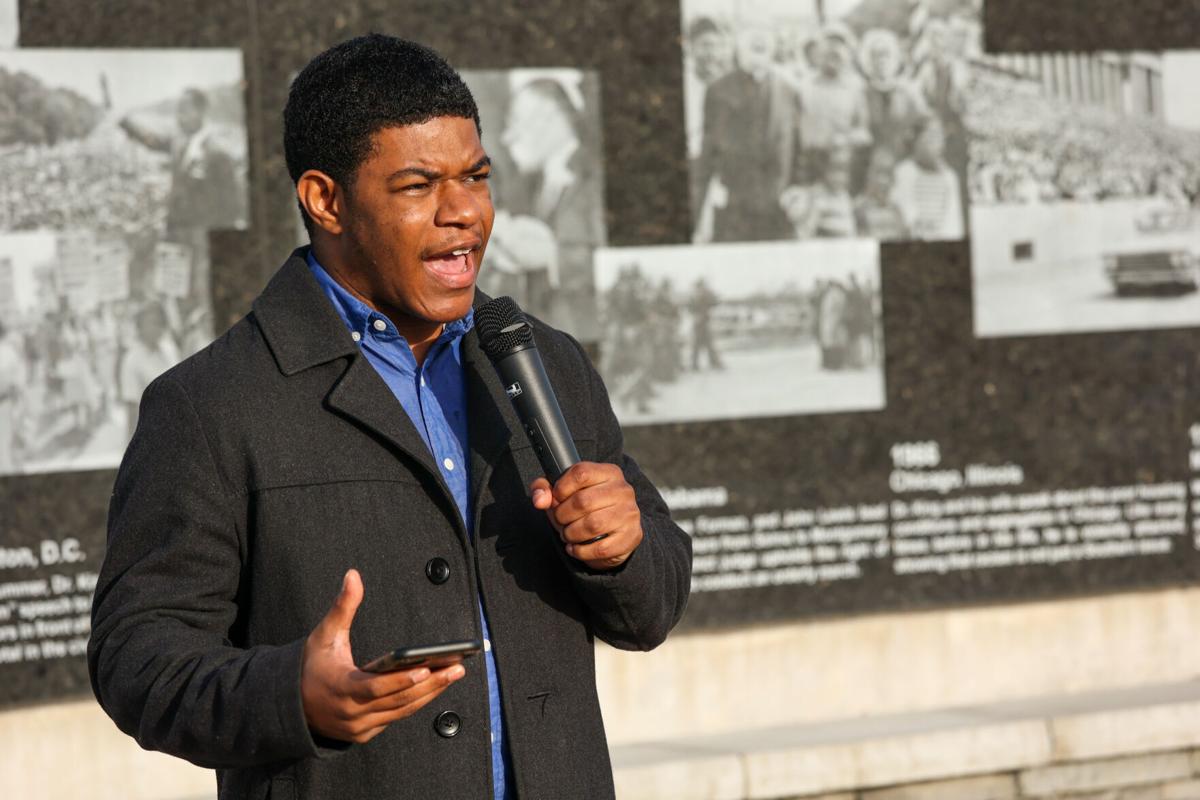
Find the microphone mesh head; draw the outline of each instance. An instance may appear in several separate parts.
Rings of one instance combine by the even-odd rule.
[[[479,338],[481,347],[490,360],[495,361],[513,351],[532,344],[534,339],[532,329],[517,303],[509,297],[503,296],[492,299],[477,308],[474,315],[475,325]]]

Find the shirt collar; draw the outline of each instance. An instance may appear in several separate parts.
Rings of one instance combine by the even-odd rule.
[[[349,330],[358,334],[357,340],[369,333],[378,334],[372,327],[376,320],[381,320],[388,326],[383,335],[389,334],[397,339],[403,340],[396,330],[394,324],[381,313],[373,309],[338,283],[318,261],[310,248],[306,254],[306,261],[322,291],[330,301],[338,315]],[[446,324],[436,343],[450,342],[459,339],[473,328],[473,307],[465,316]]]

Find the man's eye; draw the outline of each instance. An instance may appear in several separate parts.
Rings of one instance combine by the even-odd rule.
[[[489,180],[492,175],[489,173],[481,173],[472,175],[466,177],[466,182],[473,183],[483,182]]]
[[[417,192],[427,190],[430,186],[430,184],[426,182],[410,184],[401,187],[401,191],[408,192]]]

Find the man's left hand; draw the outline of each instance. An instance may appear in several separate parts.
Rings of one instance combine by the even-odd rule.
[[[552,487],[546,478],[540,476],[529,485],[534,507],[544,510],[564,543],[567,554],[596,570],[611,570],[626,561],[643,539],[640,513],[633,488],[626,481],[620,467],[606,463],[580,462],[568,469]]]

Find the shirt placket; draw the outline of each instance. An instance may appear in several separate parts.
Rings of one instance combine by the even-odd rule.
[[[433,373],[440,368],[440,359],[447,355],[449,348],[445,342],[439,340],[431,349],[425,360],[416,370],[416,390],[427,437],[435,459],[447,483],[458,496],[469,496],[465,486],[466,476],[462,451],[434,391],[429,384],[435,380]],[[489,695],[489,707],[498,708],[500,703],[498,690],[499,682],[495,664],[491,651],[490,631],[481,601],[479,610],[485,653],[485,669]],[[503,763],[503,738],[494,727],[489,726],[493,764]],[[504,778],[495,774],[497,797],[506,796]],[[429,425],[430,420],[444,420],[444,424]],[[469,508],[459,510],[469,517]],[[468,524],[468,531],[473,539],[474,532]]]

